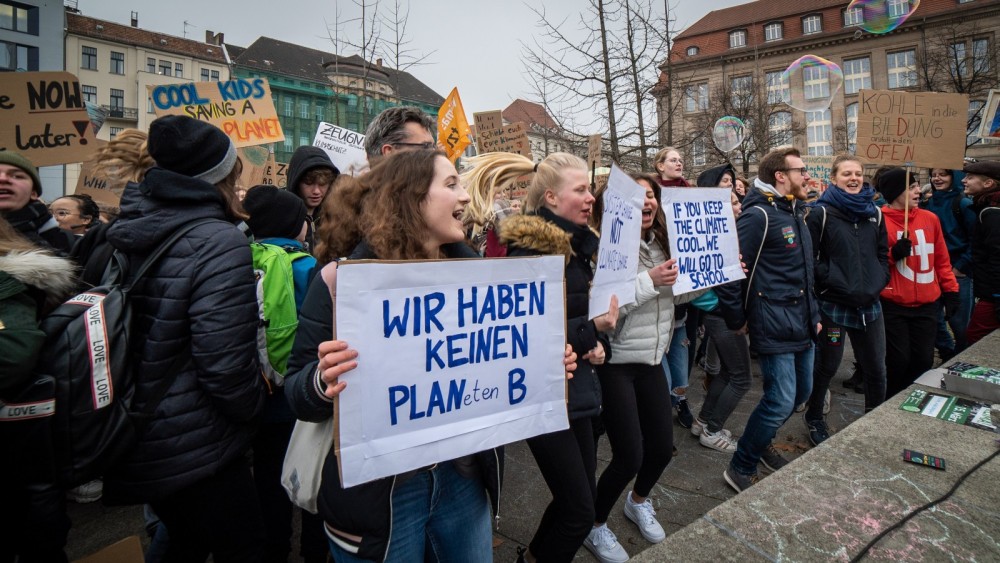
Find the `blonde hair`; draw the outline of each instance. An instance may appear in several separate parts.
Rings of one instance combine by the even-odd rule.
[[[111,190],[119,194],[128,182],[142,182],[146,172],[156,164],[154,160],[149,154],[147,148],[147,133],[134,129],[125,129],[117,134],[116,137],[99,150],[95,158],[94,175],[109,179]]]
[[[831,173],[830,182],[832,182],[840,166],[841,165],[846,162],[857,162],[862,168],[862,172],[864,169],[864,164],[860,158],[854,155],[846,154],[839,154],[834,158],[831,168]]]
[[[680,151],[673,147],[669,146],[663,148],[655,154],[654,162],[654,166],[663,162],[666,160],[668,153],[673,152],[677,152],[680,157]],[[657,174],[659,173],[657,170]]]

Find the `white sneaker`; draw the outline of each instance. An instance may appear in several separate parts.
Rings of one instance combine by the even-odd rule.
[[[705,429],[706,423],[699,418],[695,417],[691,426],[690,431],[692,435],[696,437],[700,437]]]
[[[627,518],[637,525],[642,536],[648,541],[652,543],[659,543],[665,539],[665,532],[655,517],[655,511],[649,498],[645,499],[642,503],[635,503],[631,500],[632,496],[631,492],[626,494],[626,500],[624,506],[624,513]]]
[[[103,480],[97,479],[74,488],[67,491],[66,494],[67,499],[77,503],[89,503],[97,501],[102,497],[103,489]]]
[[[622,546],[619,544],[615,535],[604,523],[603,525],[593,528],[584,542],[584,546],[602,563],[623,563],[629,560],[629,556]]]
[[[706,429],[699,438],[699,443],[703,446],[722,452],[735,452],[737,448],[737,442],[728,430],[723,429],[715,433],[711,433]]]

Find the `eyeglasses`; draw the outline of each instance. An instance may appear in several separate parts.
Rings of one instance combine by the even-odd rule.
[[[802,167],[800,168],[789,168],[781,169],[781,171],[790,172],[794,171],[798,171],[801,175],[806,175],[808,171],[808,167]]]
[[[397,147],[402,146],[419,148],[424,149],[432,149],[436,147],[436,143],[432,142],[415,143],[401,142],[393,143],[391,144]]]
[[[682,163],[682,160],[678,158],[671,158],[669,159],[665,159],[661,162],[667,162],[673,164],[677,164]]]

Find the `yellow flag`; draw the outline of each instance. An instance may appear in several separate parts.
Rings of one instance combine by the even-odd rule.
[[[444,149],[449,159],[454,163],[470,143],[469,138],[471,131],[456,87],[451,91],[438,112],[438,142]]]

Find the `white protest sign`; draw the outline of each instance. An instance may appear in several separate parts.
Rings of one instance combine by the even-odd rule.
[[[677,260],[679,275],[673,289],[674,296],[695,290],[719,285],[745,277],[739,258],[739,246],[734,217],[730,202],[731,192],[728,188],[664,188],[661,193],[661,204],[666,216],[671,256]]]
[[[364,147],[365,135],[325,122],[321,122],[318,127],[314,138],[313,145],[324,150],[341,173],[355,176],[367,166],[367,157]]]
[[[603,212],[597,264],[590,292],[589,309],[589,318],[594,318],[608,312],[611,295],[617,295],[619,307],[635,302],[635,282],[637,273],[641,235],[642,209],[644,205],[645,190],[614,164],[608,179],[607,187],[603,194]]]
[[[343,486],[348,487],[543,434],[568,428],[565,371],[564,257],[544,257],[413,262],[342,262],[338,268],[336,313],[337,336],[359,352],[358,367],[343,377],[349,386],[337,397],[335,438]]]

